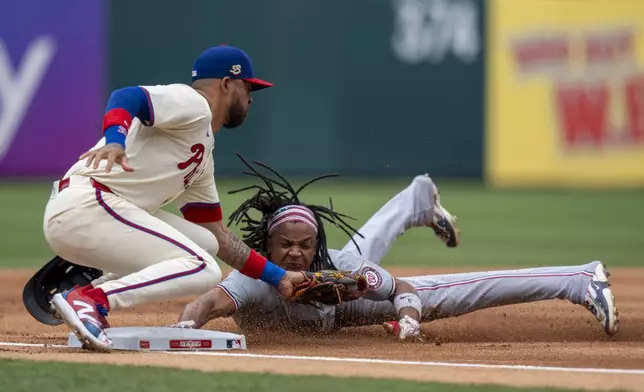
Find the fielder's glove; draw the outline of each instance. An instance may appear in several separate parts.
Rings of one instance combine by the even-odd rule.
[[[314,305],[314,302],[330,305],[335,305],[360,298],[367,288],[366,278],[362,275],[346,271],[323,270],[316,272],[302,272],[309,280],[295,286],[293,294],[289,300],[295,303]]]
[[[403,318],[398,321],[392,321],[383,323],[383,327],[387,332],[398,336],[399,340],[413,340],[421,342],[426,339],[421,331],[419,322],[408,316],[404,316]]]

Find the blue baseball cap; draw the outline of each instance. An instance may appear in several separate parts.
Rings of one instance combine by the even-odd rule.
[[[221,78],[228,77],[232,79],[241,79],[250,83],[253,91],[260,90],[274,85],[271,83],[254,77],[251,58],[242,50],[233,46],[222,45],[206,49],[195,61],[192,70],[192,81],[208,78]]]

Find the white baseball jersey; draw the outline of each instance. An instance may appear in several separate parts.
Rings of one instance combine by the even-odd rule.
[[[161,207],[177,199],[178,208],[189,202],[214,203],[220,202],[214,180],[214,164],[213,160],[214,136],[210,125],[212,116],[208,103],[204,97],[191,87],[183,84],[141,86],[149,97],[150,111],[150,124],[142,124],[138,118],[134,118],[126,139],[126,154],[129,164],[134,168],[134,172],[126,172],[116,163],[109,174],[105,172],[106,160],[102,161],[97,169],[85,166],[85,161],[79,161],[66,173],[65,177],[76,175],[91,177],[110,188],[113,192],[149,213],[153,213]],[[105,144],[104,137],[92,149],[97,149]]]
[[[181,84],[170,85],[142,87],[148,96],[150,119],[144,124],[138,119],[134,119],[126,139],[126,156],[134,171],[126,172],[116,163],[109,174],[105,172],[106,160],[101,161],[98,169],[85,167],[85,161],[78,161],[65,175],[70,184],[58,193],[56,183],[46,209],[43,228],[46,240],[55,253],[75,263],[100,269],[120,278],[102,283],[96,287],[104,291],[111,310],[133,306],[154,301],[163,301],[185,296],[202,294],[213,288],[221,280],[221,272],[214,258],[219,246],[214,236],[209,237],[211,255],[170,224],[154,216],[162,206],[174,201],[181,210],[186,220],[193,222],[213,222],[222,219],[214,177],[212,116],[207,100],[191,87]],[[110,192],[92,187],[90,178],[109,188]],[[94,148],[105,145],[104,138]]]

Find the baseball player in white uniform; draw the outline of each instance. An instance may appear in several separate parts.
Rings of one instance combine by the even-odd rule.
[[[419,322],[460,315],[489,307],[552,299],[565,299],[588,308],[595,316],[607,334],[615,334],[618,329],[618,317],[613,293],[609,287],[608,275],[600,261],[594,261],[583,265],[395,278],[378,264],[400,235],[412,227],[432,227],[445,244],[458,244],[459,234],[454,218],[440,204],[437,188],[427,175],[416,177],[410,185],[385,204],[359,231],[343,249],[327,251],[333,268],[356,271],[367,277],[369,289],[363,298],[333,306],[320,304],[316,307],[289,303],[278,296],[273,288],[265,284],[257,284],[235,270],[215,288],[186,306],[176,326],[201,328],[209,319],[231,315],[241,329],[274,328],[320,332],[336,330],[343,327],[381,324],[400,339],[422,339]],[[321,221],[317,215],[315,206],[307,206],[294,199],[271,203],[275,208],[267,208],[267,203],[254,203],[249,199],[238,212],[244,214],[248,208],[257,208],[264,216],[260,224],[244,220],[252,236],[247,238],[247,243],[266,253],[275,262],[290,270],[304,270],[318,261],[321,236]],[[278,199],[283,196],[273,194],[273,198]]]
[[[242,124],[252,103],[251,92],[273,85],[254,77],[250,57],[240,49],[228,45],[208,48],[194,62],[191,85],[178,84],[128,87],[114,91],[109,99],[103,122],[104,137],[72,166],[60,181],[55,182],[44,216],[44,231],[47,242],[58,255],[79,264],[108,272],[107,277],[84,287],[78,287],[54,296],[52,302],[53,311],[75,332],[86,347],[103,351],[111,351],[111,342],[103,330],[108,327],[107,312],[155,301],[163,301],[190,295],[202,294],[213,288],[221,280],[221,272],[215,260],[215,255],[254,281],[259,278],[288,298],[294,285],[307,279],[301,273],[287,272],[244,244],[224,225],[214,174],[213,154],[215,133],[222,127],[234,128]],[[182,233],[199,226],[209,232],[205,250]],[[160,207],[175,202],[185,219],[160,211]]]

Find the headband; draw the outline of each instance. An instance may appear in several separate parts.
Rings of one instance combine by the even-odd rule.
[[[269,236],[277,227],[286,222],[295,221],[302,222],[310,226],[317,234],[318,230],[317,222],[313,213],[309,208],[299,205],[288,205],[277,210],[268,221],[267,227]]]

